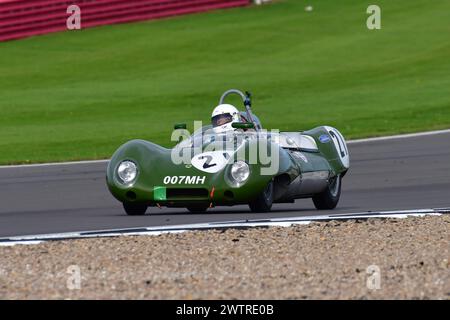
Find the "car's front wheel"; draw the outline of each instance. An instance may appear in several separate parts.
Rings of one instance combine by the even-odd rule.
[[[329,180],[329,184],[326,190],[319,194],[315,195],[312,199],[316,209],[321,210],[329,210],[334,209],[337,205],[339,201],[341,192],[342,180],[341,174]]]
[[[258,195],[254,200],[249,203],[249,206],[252,212],[258,213],[265,212],[269,212],[271,209],[273,202],[274,194],[273,181],[272,181],[268,183],[268,184],[261,194]]]
[[[125,211],[127,214],[128,215],[136,216],[137,215],[143,215],[146,213],[148,206],[145,204],[134,203],[124,202],[123,205],[123,207]]]

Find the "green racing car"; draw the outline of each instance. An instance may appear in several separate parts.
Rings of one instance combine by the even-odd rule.
[[[119,147],[110,160],[107,169],[107,186],[114,197],[122,203],[125,211],[129,215],[144,215],[149,207],[183,207],[194,213],[202,213],[215,206],[229,206],[247,204],[253,212],[269,212],[274,203],[291,203],[300,198],[312,198],[314,204],[317,209],[334,209],[337,205],[341,194],[342,180],[349,168],[350,160],[345,139],[337,129],[327,126],[323,126],[301,132],[284,132],[263,129],[260,120],[251,112],[251,94],[232,89],[223,94],[218,105],[212,113],[211,124],[199,127],[192,135],[186,129],[186,124],[177,124],[172,135],[172,140],[177,142],[173,148],[169,149],[145,140],[132,140]],[[223,103],[229,94],[236,94],[242,97],[245,111],[240,113],[233,105]]]

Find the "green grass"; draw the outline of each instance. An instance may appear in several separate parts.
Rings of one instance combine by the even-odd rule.
[[[411,0],[407,1],[380,0],[376,3],[382,7],[382,30],[372,32],[366,28],[366,8],[372,1],[350,0],[343,1],[327,0],[307,1],[314,4],[314,12],[304,12],[306,1],[287,0],[265,6],[234,9],[149,22],[111,26],[54,34],[0,44],[0,164],[107,158],[122,143],[133,138],[144,138],[168,146],[173,123],[200,120],[207,121],[222,92],[233,87],[252,91],[254,95],[254,110],[266,127],[284,130],[302,130],[325,124],[336,126],[349,138],[385,135],[450,127],[450,1]]]

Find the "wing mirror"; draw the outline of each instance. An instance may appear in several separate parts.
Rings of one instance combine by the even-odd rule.
[[[233,124],[232,122],[232,127],[236,129],[254,129],[254,124],[250,122],[234,122]]]

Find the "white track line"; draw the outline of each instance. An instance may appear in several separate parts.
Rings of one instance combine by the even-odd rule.
[[[393,218],[402,219],[412,217],[437,216],[450,212],[450,208],[442,209],[424,209],[393,211],[367,212],[347,214],[342,214],[318,216],[317,215],[267,219],[262,221],[256,220],[225,221],[221,222],[202,223],[166,226],[144,227],[103,230],[72,232],[8,237],[0,238],[0,246],[10,246],[18,244],[37,244],[44,241],[68,239],[79,239],[126,236],[157,235],[168,233],[180,233],[198,230],[206,230],[222,228],[232,228],[271,227],[275,226],[280,227],[290,227],[296,225],[304,225],[319,221],[379,218]]]
[[[352,144],[369,142],[380,141],[398,139],[403,139],[434,135],[450,133],[450,128],[445,130],[431,131],[408,134],[396,135],[391,136],[379,137],[360,139],[352,140],[348,141],[348,144]]]
[[[109,159],[106,159],[102,160],[93,160],[77,161],[63,162],[43,163],[30,164],[14,165],[4,165],[0,166],[0,169],[21,168],[45,167],[58,166],[82,165],[87,164],[106,163],[110,160]]]
[[[31,245],[43,243],[45,241],[19,241],[15,242],[0,242],[0,247],[5,247],[17,245]]]
[[[350,144],[354,144],[370,142],[389,140],[398,139],[403,139],[434,135],[450,133],[450,129],[433,131],[406,134],[380,137],[350,140],[346,143]],[[62,166],[77,165],[103,163],[107,163],[110,159],[106,159],[102,160],[94,160],[76,161],[64,162],[42,163],[33,164],[11,165],[4,165],[0,166],[0,169],[19,168],[47,167],[52,166]]]

